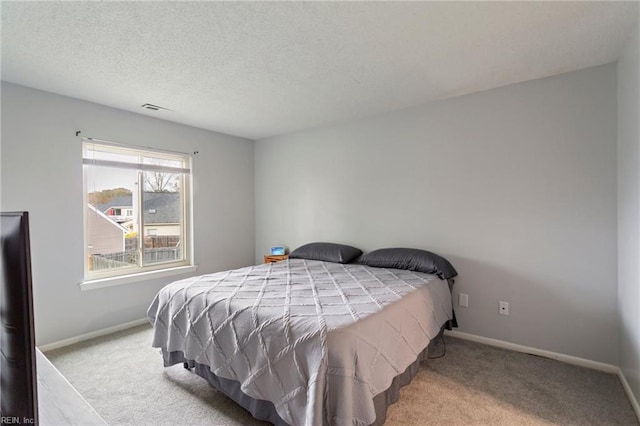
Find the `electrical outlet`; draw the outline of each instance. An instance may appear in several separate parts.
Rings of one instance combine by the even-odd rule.
[[[469,306],[468,295],[469,294],[459,293],[459,306],[462,307],[467,307]]]
[[[504,301],[500,301],[499,304],[499,314],[504,315],[509,315],[509,303]]]

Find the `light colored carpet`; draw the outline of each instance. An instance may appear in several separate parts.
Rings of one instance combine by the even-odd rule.
[[[529,355],[509,351],[446,336],[447,353],[445,357],[424,362],[412,382],[401,390],[400,400],[389,408],[386,425],[639,425],[617,376]],[[151,328],[145,325],[50,352],[45,354],[110,425],[267,425],[254,419],[245,411],[194,374],[183,369],[181,365],[164,368],[159,350],[151,348]],[[433,354],[443,348],[437,346]]]

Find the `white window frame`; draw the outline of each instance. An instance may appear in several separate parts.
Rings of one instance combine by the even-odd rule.
[[[196,267],[193,262],[192,195],[192,159],[190,154],[167,151],[103,141],[83,137],[82,147],[83,169],[83,203],[84,279],[80,284],[82,290],[105,287],[173,275],[196,271]],[[105,166],[109,167],[136,169],[138,174],[138,200],[141,200],[144,189],[142,178],[143,171],[155,170],[172,171],[183,174],[183,191],[184,202],[182,206],[183,230],[183,240],[181,244],[184,252],[184,260],[161,262],[151,265],[102,271],[89,271],[88,264],[89,249],[87,207],[88,203],[87,168],[93,165]],[[162,166],[157,166],[139,163],[121,163],[116,161],[100,160],[92,160],[86,156],[87,148],[99,147],[110,152],[131,154],[135,153],[141,158],[146,155],[156,158],[164,158],[173,160],[180,159],[184,161],[184,169]],[[138,233],[140,240],[144,241],[143,220],[143,205],[140,201],[138,222],[140,226]]]

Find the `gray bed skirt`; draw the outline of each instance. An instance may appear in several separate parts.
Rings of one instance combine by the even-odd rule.
[[[254,418],[272,423],[278,426],[289,426],[277,413],[273,404],[269,401],[252,398],[241,391],[241,385],[237,381],[219,377],[212,373],[208,366],[186,359],[181,351],[167,352],[163,350],[164,366],[166,367],[180,363],[187,364],[189,368],[193,368],[195,373],[206,380],[211,386],[223,393],[251,413]],[[440,338],[444,330],[444,326],[437,337],[433,339],[429,346],[423,350],[416,360],[402,373],[395,377],[387,390],[375,396],[373,400],[376,414],[376,420],[371,426],[382,425],[386,419],[387,408],[398,400],[400,389],[409,383],[419,370],[421,361],[427,359],[429,347]]]

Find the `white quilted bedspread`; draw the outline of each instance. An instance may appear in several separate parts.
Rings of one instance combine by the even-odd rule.
[[[441,326],[452,317],[450,292],[447,283],[432,275],[409,271],[296,259],[281,262],[254,266],[181,280],[168,285],[157,294],[148,311],[148,316],[154,327],[153,346],[184,353],[185,358],[206,365],[218,376],[240,382],[243,392],[251,397],[273,402],[280,417],[290,425],[368,425],[375,421],[373,397],[387,389],[395,376],[403,372],[437,334]]]

